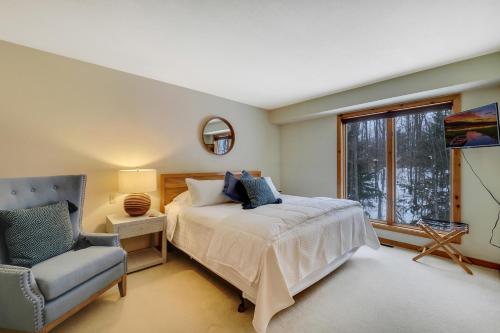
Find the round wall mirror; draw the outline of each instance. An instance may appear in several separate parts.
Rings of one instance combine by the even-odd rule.
[[[202,140],[205,147],[209,152],[218,155],[224,155],[228,153],[232,149],[234,145],[235,135],[234,131],[231,125],[228,121],[223,118],[219,117],[210,117],[205,123],[202,129]]]

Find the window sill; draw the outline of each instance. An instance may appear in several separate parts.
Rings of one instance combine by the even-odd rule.
[[[431,238],[427,234],[418,227],[417,226],[413,226],[397,224],[389,225],[383,222],[376,220],[370,220],[371,224],[375,229],[388,230],[388,231],[401,233],[424,238]],[[457,240],[451,241],[457,244],[461,244],[461,236]],[[446,232],[435,231],[442,236],[447,234]]]

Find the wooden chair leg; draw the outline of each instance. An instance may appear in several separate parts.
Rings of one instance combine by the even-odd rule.
[[[120,281],[119,283],[118,281],[118,286],[120,294],[121,297],[125,297],[127,293],[127,275],[123,275],[123,276]]]

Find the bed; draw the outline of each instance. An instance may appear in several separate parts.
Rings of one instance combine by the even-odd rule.
[[[239,203],[226,203],[202,207],[193,207],[178,195],[187,191],[186,178],[202,180],[224,179],[224,173],[161,174],[161,208],[167,215],[167,239],[176,247],[207,268],[240,290],[243,298],[255,304],[253,326],[258,333],[264,333],[273,315],[295,303],[292,297],[321,279],[343,264],[362,246],[366,245],[375,249],[380,246],[378,239],[372,227],[367,221],[359,203],[352,201],[327,198],[306,198],[281,194],[282,204],[262,206],[251,210],[243,210]],[[261,171],[251,171],[252,176],[261,177]]]

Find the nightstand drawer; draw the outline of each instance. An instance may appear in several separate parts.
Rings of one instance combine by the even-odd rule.
[[[129,225],[123,225],[119,226],[117,231],[121,239],[133,237],[163,231],[163,223],[153,222],[145,222],[145,223]]]

